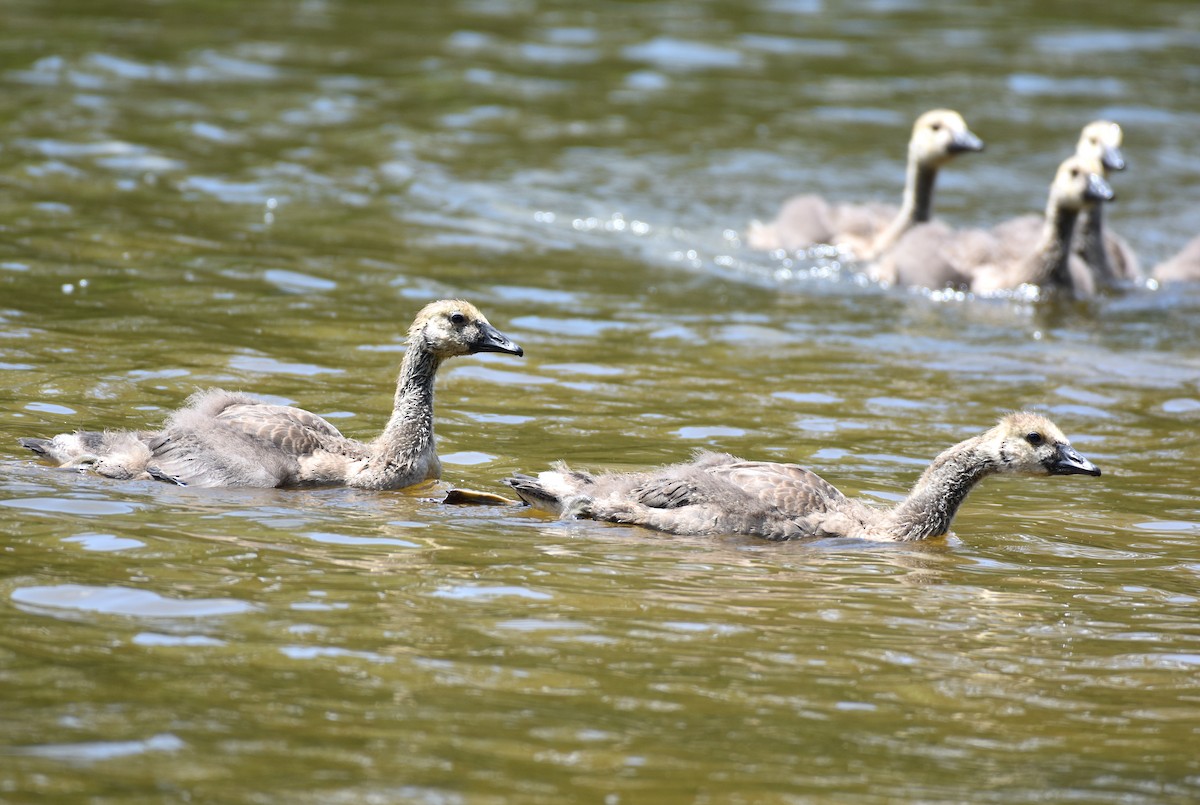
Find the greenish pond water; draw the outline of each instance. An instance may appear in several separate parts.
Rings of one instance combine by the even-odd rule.
[[[1054,169],[1089,119],[1111,117],[1125,128],[1127,161],[1108,220],[1151,266],[1195,236],[1200,218],[1200,7],[1193,2],[952,4],[895,0],[325,2],[10,2],[0,15],[0,802],[609,802],[1189,802],[1200,798],[1199,289],[1181,286],[1078,305],[948,300],[868,285],[834,263],[794,264],[743,249],[736,234],[798,191],[891,201],[898,198],[907,129],[921,110],[955,107],[988,145],[942,174],[936,209],[956,225],[986,224],[1041,207]],[[666,464],[704,446],[809,465],[846,491],[894,501],[938,451],[1024,406],[1048,413],[1104,472],[1102,478],[996,479],[973,493],[949,538],[915,546],[684,539],[590,522],[558,523],[521,509],[440,504],[450,485],[502,492],[501,478],[564,458],[595,468]],[[154,424],[196,389],[222,385],[297,403],[368,439],[385,423],[407,324],[426,300],[470,298],[528,354],[455,359],[439,377],[437,423],[445,476],[439,486],[402,492],[199,490],[107,481],[34,462],[15,439],[88,427],[133,428]]]

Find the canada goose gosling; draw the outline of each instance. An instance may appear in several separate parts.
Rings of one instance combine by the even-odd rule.
[[[1183,247],[1180,252],[1169,259],[1159,264],[1153,269],[1152,276],[1157,283],[1180,282],[1194,282],[1200,280],[1200,236],[1196,236]]]
[[[396,489],[440,477],[440,467],[435,448],[433,420],[434,377],[446,358],[483,352],[523,355],[522,349],[492,326],[477,308],[462,300],[444,300],[428,304],[419,312],[408,333],[408,345],[399,372],[392,413],[382,433],[368,444],[344,437],[329,421],[302,409],[267,403],[242,394],[215,389],[194,394],[183,407],[169,416],[160,431],[80,431],[51,438],[20,438],[20,444],[62,466],[89,467],[103,476],[126,479],[156,479],[183,485],[277,487],[308,485],[343,485],[368,489]]]
[[[1122,238],[1104,230],[1105,203],[1095,203],[1081,212],[1077,226],[1077,241],[1075,250],[1083,259],[1102,287],[1117,287],[1120,282],[1138,280],[1140,273],[1139,261],[1128,244]],[[1123,142],[1123,131],[1117,123],[1099,119],[1084,127],[1076,146],[1076,155],[1096,162],[1100,167],[1099,173],[1107,179],[1110,172],[1125,171],[1126,163],[1121,149]]]
[[[895,218],[874,239],[860,257],[865,260],[875,259],[890,247],[907,231],[917,224],[931,221],[934,188],[938,172],[959,154],[983,151],[984,142],[970,130],[960,114],[952,110],[939,109],[922,114],[915,123],[909,144],[904,192],[901,206]]]
[[[975,267],[969,270],[971,277],[970,289],[978,294],[1017,288],[1024,284],[1042,287],[1072,289],[1074,285],[1068,266],[1074,229],[1080,212],[1098,202],[1114,200],[1115,194],[1100,173],[1101,168],[1096,162],[1073,155],[1060,164],[1050,190],[1040,236],[1033,250],[1024,256]],[[1093,289],[1077,288],[1077,292],[1083,294]]]
[[[882,509],[848,498],[816,474],[793,464],[745,461],[726,454],[702,452],[692,461],[642,473],[615,473],[595,476],[562,466],[534,477],[518,476],[505,480],[526,503],[566,518],[576,517],[643,526],[667,532],[690,535],[738,534],[776,540],[822,537],[844,537],[897,541],[921,540],[946,534],[957,511],[973,487],[985,477],[998,474],[1034,476],[1083,474],[1099,477],[1100,469],[1073,449],[1064,434],[1045,416],[1019,411],[1002,418],[996,426],[943,452],[928,466],[905,499],[890,509]]]
[[[392,413],[382,433],[368,445],[370,455],[366,463],[348,483],[353,486],[376,489],[399,488],[440,476],[440,463],[436,458],[433,424],[435,376],[444,359],[461,355],[494,352],[523,356],[524,350],[491,325],[476,307],[462,300],[438,301],[426,306],[418,315],[409,331],[408,344],[399,374]],[[416,478],[423,462],[429,464],[426,478]]]
[[[800,195],[786,201],[771,224],[752,222],[746,234],[746,242],[750,248],[764,251],[805,249],[821,243],[847,247],[857,259],[871,259],[887,248],[909,228],[930,219],[934,186],[938,170],[960,153],[983,150],[983,142],[969,130],[961,115],[952,110],[934,109],[921,115],[914,123],[907,150],[906,179],[901,206],[847,203],[831,204],[819,196],[811,194]]]

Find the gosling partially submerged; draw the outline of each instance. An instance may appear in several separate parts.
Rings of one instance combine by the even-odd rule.
[[[702,452],[692,461],[641,473],[617,473],[595,476],[563,466],[535,477],[519,476],[505,480],[526,503],[567,518],[583,518],[638,525],[676,534],[697,535],[741,534],[775,540],[838,537],[899,541],[919,540],[947,534],[956,511],[976,483],[990,475],[1100,475],[1100,469],[1073,449],[1059,428],[1042,415],[1019,411],[1002,418],[998,425],[941,453],[926,469],[905,500],[886,510],[848,498],[813,472],[792,464],[744,461],[727,454]]]
[[[952,229],[936,221],[912,229],[870,269],[873,278],[886,283],[936,288],[949,287],[981,294],[992,294],[1029,285],[1048,290],[1063,290],[1081,298],[1095,294],[1098,281],[1079,256],[1071,252],[1075,226],[1080,214],[1094,205],[1115,198],[1097,162],[1074,155],[1060,165],[1051,187],[1044,215],[1033,220],[1015,219],[989,229]]]
[[[242,394],[220,390],[199,391],[157,431],[83,431],[46,438],[21,438],[20,444],[64,466],[89,467],[101,475],[122,479],[157,479],[183,485],[207,487],[228,486],[269,487],[340,485],[369,489],[397,489],[440,477],[441,466],[435,450],[433,422],[434,377],[443,359],[488,351],[523,356],[523,350],[491,325],[479,310],[466,301],[442,300],[423,307],[411,327],[395,393],[393,412],[381,435],[367,443],[345,437],[324,418],[298,408],[268,403]]]
[[[1027,285],[1071,291],[1078,297],[1091,297],[1097,290],[1096,278],[1073,252],[1072,244],[1076,222],[1083,212],[1094,210],[1096,205],[1113,200],[1115,195],[1103,176],[1103,168],[1096,160],[1074,155],[1061,162],[1052,183],[1039,234],[1010,232],[1003,224],[993,230],[992,248],[985,254],[976,254],[964,259],[963,273],[970,277],[970,289],[977,293],[987,293]]]
[[[1105,203],[1099,202],[1082,213],[1077,224],[1077,236],[1076,253],[1080,255],[1101,287],[1112,288],[1141,280],[1140,263],[1132,248],[1126,240],[1104,225]],[[1123,132],[1118,123],[1099,119],[1085,126],[1076,147],[1076,154],[1099,161],[1106,179],[1110,173],[1126,170],[1126,163],[1121,150],[1123,143]]]
[[[1152,278],[1161,283],[1180,282],[1193,282],[1200,281],[1200,235],[1187,243],[1181,251],[1168,260],[1159,264],[1153,269]]]
[[[899,208],[882,204],[831,204],[816,195],[801,195],[786,201],[775,220],[767,224],[752,222],[747,233],[747,243],[751,248],[765,251],[805,249],[818,244],[830,244],[847,248],[859,260],[872,260],[889,247],[906,231],[916,224],[930,220],[935,182],[938,171],[960,153],[982,151],[984,143],[969,130],[961,115],[951,110],[939,109],[924,113],[915,122],[909,144],[906,178],[902,203]]]
[[[1106,200],[1099,198],[1079,213],[1072,242],[1072,255],[1069,267],[1075,288],[1095,287],[1100,290],[1120,289],[1141,280],[1140,262],[1128,242],[1104,225]],[[1122,153],[1123,133],[1119,124],[1097,119],[1084,127],[1076,144],[1075,155],[1092,166],[1095,171],[1107,181],[1111,173],[1126,170],[1126,163]],[[1035,240],[1044,222],[1041,216],[1025,215],[1003,223],[995,228],[998,237],[1010,241]]]

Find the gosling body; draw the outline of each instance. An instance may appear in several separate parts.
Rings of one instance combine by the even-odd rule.
[[[433,422],[434,378],[443,359],[486,351],[523,355],[522,349],[493,327],[472,304],[459,300],[442,300],[423,307],[410,329],[395,394],[392,414],[381,435],[365,443],[347,437],[324,418],[299,408],[273,404],[236,392],[209,390],[192,395],[183,407],[170,415],[160,429],[144,431],[83,431],[46,438],[21,438],[20,444],[64,467],[90,468],[100,475],[120,479],[155,479],[182,485],[205,487],[232,486],[267,487],[342,485],[367,489],[397,489],[440,477],[441,466],[436,453]]]
[[[1100,202],[1081,212],[1077,225],[1077,242],[1074,251],[1084,262],[1093,275],[1098,286],[1108,289],[1118,288],[1142,281],[1142,272],[1140,262],[1128,242],[1105,225],[1106,203]],[[1123,132],[1118,123],[1099,119],[1085,126],[1076,145],[1076,155],[1099,162],[1106,180],[1112,172],[1124,171],[1127,165],[1122,152]]]
[[[1080,213],[1098,202],[1111,200],[1115,196],[1094,162],[1074,155],[1060,165],[1050,189],[1044,215],[1036,219],[1034,228],[1020,218],[989,229],[954,230],[936,221],[913,229],[871,268],[871,276],[884,283],[939,288],[949,287],[986,295],[1030,285],[1044,289],[1066,291],[1080,298],[1096,294],[1097,281],[1081,258],[1071,252],[1075,228]]]
[[[815,195],[801,195],[786,201],[775,220],[767,224],[752,222],[747,233],[747,243],[751,248],[765,251],[806,249],[818,244],[831,244],[846,248],[858,259],[869,261],[888,248],[906,231],[918,223],[930,220],[937,172],[959,154],[981,151],[984,143],[969,130],[961,115],[951,110],[938,109],[922,114],[914,125],[909,145],[904,192],[900,207],[878,203],[858,204],[832,204]]]
[[[692,461],[645,472],[592,475],[561,465],[536,477],[518,476],[505,480],[526,503],[566,518],[582,518],[642,526],[670,533],[703,536],[738,534],[778,541],[804,538],[845,537],[887,541],[913,541],[948,534],[954,516],[973,487],[986,477],[999,474],[1035,476],[1081,474],[1099,476],[1101,470],[1073,449],[1064,434],[1047,418],[1027,411],[1008,415],[989,431],[957,444],[934,459],[904,500],[887,510],[849,498],[813,472],[794,464],[746,461],[728,454],[702,452]]]
[[[1097,291],[1126,289],[1142,280],[1140,262],[1129,243],[1105,224],[1107,200],[1098,199],[1079,211],[1072,239],[1068,270],[1075,288],[1093,288]],[[1093,165],[1097,173],[1108,181],[1111,174],[1126,170],[1126,163],[1121,150],[1123,134],[1119,124],[1099,119],[1085,126],[1076,145],[1075,155]],[[1035,215],[1024,215],[996,226],[997,238],[1006,243],[1030,242],[1038,239],[1045,218]]]
[[[1186,282],[1193,282],[1200,281],[1200,235],[1187,243],[1181,251],[1166,261],[1157,265],[1152,272],[1152,278],[1161,283]]]
[[[962,272],[970,278],[970,290],[976,293],[989,293],[1017,288],[1023,285],[1068,291],[1081,298],[1095,294],[1097,287],[1094,277],[1072,252],[1072,240],[1079,215],[1097,204],[1113,200],[1116,196],[1102,175],[1100,166],[1093,160],[1072,155],[1059,166],[1052,184],[1039,236],[1031,249],[1026,237],[1001,225],[992,231],[992,247],[985,255],[969,255],[964,259],[974,263]],[[960,249],[965,241],[959,241]]]

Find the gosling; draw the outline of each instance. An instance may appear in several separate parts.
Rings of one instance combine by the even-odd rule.
[[[1098,200],[1079,214],[1072,243],[1073,247],[1069,269],[1076,287],[1094,287],[1104,290],[1118,290],[1141,280],[1140,262],[1129,243],[1104,224],[1106,202]],[[1084,127],[1076,144],[1075,155],[1093,165],[1099,175],[1108,180],[1111,173],[1126,170],[1126,163],[1122,153],[1123,133],[1119,124],[1097,119]],[[1002,239],[1015,241],[1036,239],[1044,220],[1038,215],[1024,215],[998,225],[995,229],[996,236]]]
[[[524,350],[492,326],[475,306],[457,299],[430,303],[420,311],[410,329],[396,389],[392,414],[381,435],[367,443],[348,438],[322,417],[298,408],[268,403],[243,394],[216,389],[196,393],[156,431],[83,431],[46,438],[20,438],[20,444],[64,467],[90,468],[99,475],[119,479],[152,479],[196,487],[280,487],[338,485],[375,490],[397,489],[440,478],[441,465],[435,450],[433,420],[434,377],[443,359],[488,351],[522,356]]]
[[[1081,299],[1097,293],[1095,278],[1072,251],[1072,241],[1076,222],[1080,214],[1100,203],[1112,201],[1116,196],[1101,174],[1103,170],[1095,161],[1072,155],[1060,165],[1051,186],[1040,234],[1031,245],[1031,238],[1008,235],[1003,225],[994,229],[990,241],[961,235],[956,243],[967,256],[960,256],[961,273],[969,277],[970,290],[978,294],[1015,289],[1024,284],[1044,289],[1069,291]],[[991,248],[979,248],[987,242]]]
[[[1132,248],[1126,240],[1104,225],[1105,204],[1098,203],[1082,213],[1078,222],[1076,253],[1083,259],[1101,287],[1111,288],[1141,280],[1140,262]],[[1076,155],[1097,160],[1103,169],[1105,178],[1112,172],[1125,171],[1126,163],[1120,148],[1123,144],[1123,132],[1118,123],[1099,119],[1085,126],[1076,147]]]
[[[984,150],[984,142],[969,130],[961,115],[953,110],[938,109],[924,113],[915,122],[909,144],[905,186],[901,207],[881,204],[831,204],[817,195],[800,195],[786,202],[773,222],[765,225],[757,221],[752,222],[747,233],[747,244],[753,249],[766,251],[806,249],[818,244],[830,244],[845,247],[859,260],[873,260],[914,225],[931,220],[934,187],[938,171],[959,154]]]
[[[1152,272],[1153,279],[1160,283],[1187,282],[1193,282],[1200,281],[1200,235],[1187,243],[1181,251],[1168,260],[1157,265]]]
[[[1075,451],[1061,431],[1048,418],[1026,411],[1006,415],[996,426],[941,453],[924,472],[905,500],[886,510],[848,498],[813,472],[792,464],[745,461],[727,454],[700,452],[694,460],[649,472],[590,475],[561,465],[536,477],[518,476],[505,480],[527,504],[567,518],[582,518],[637,525],[675,534],[705,536],[737,534],[777,541],[810,538],[846,537],[882,541],[913,541],[947,535],[956,512],[973,487],[988,475],[1101,475],[1099,468]]]

